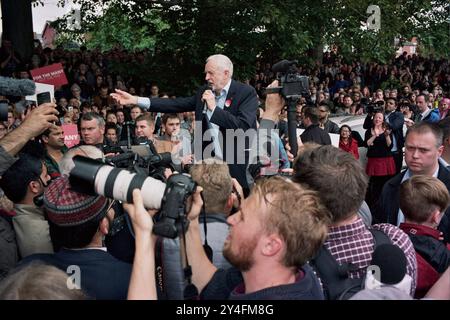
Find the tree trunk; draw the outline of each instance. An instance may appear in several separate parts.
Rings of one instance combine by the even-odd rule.
[[[11,40],[14,48],[24,62],[31,57],[33,50],[33,38],[32,9],[31,0],[1,0],[3,34],[2,37]]]
[[[318,61],[321,66],[323,58],[323,53],[324,45],[322,44],[320,44],[318,45],[312,49],[312,56],[314,60],[314,62]]]

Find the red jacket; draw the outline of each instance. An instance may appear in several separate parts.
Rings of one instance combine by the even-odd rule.
[[[358,161],[359,157],[358,144],[356,140],[352,138],[349,138],[349,142],[350,143],[346,144],[340,138],[339,144],[339,148],[347,152],[352,153],[356,160],[357,159]]]
[[[415,298],[422,298],[436,281],[439,279],[441,273],[449,267],[450,259],[450,246],[443,243],[440,239],[442,236],[440,231],[423,225],[408,223],[401,223],[399,227],[409,236],[414,246],[416,253],[418,277]]]

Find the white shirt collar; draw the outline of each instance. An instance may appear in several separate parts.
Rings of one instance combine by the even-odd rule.
[[[231,79],[230,79],[223,89],[221,91],[221,96],[224,92],[226,97],[227,94],[228,96],[229,89],[231,85]]]
[[[431,111],[431,110],[429,107],[425,112],[421,113],[422,117],[423,120]]]
[[[448,168],[449,164],[444,158],[440,157],[439,160],[440,163],[446,168]]]
[[[401,182],[403,182],[409,179],[413,176],[413,174],[410,170],[409,168],[408,168],[405,173]],[[438,177],[439,169],[440,169],[439,164],[438,166],[435,172],[434,172],[432,176],[436,178]]]

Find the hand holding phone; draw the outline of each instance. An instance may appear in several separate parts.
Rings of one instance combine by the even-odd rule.
[[[37,105],[39,106],[45,103],[51,103],[51,97],[50,92],[46,91],[48,92],[44,92],[37,94]]]

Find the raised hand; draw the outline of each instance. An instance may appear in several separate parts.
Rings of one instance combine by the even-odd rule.
[[[110,94],[113,99],[118,103],[121,105],[124,105],[137,104],[137,96],[134,96],[124,91],[117,89],[115,89],[115,93],[112,93]]]

